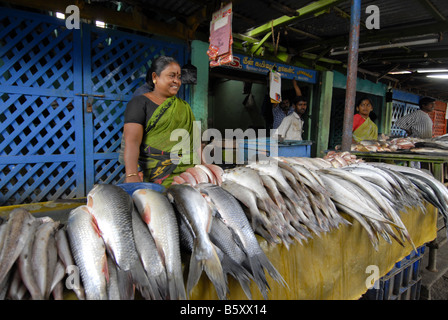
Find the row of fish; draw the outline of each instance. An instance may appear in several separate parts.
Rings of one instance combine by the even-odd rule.
[[[200,164],[187,169],[187,170],[179,175],[174,177],[173,184],[184,184],[186,183],[193,186],[199,183],[210,183],[214,184],[221,185],[222,181],[223,169],[217,165],[211,164]]]
[[[225,170],[222,186],[241,202],[254,230],[271,243],[283,242],[287,247],[294,239],[301,241],[331,230],[342,224],[351,224],[344,214],[359,222],[366,230],[373,245],[377,249],[380,236],[390,243],[394,239],[403,246],[406,240],[413,244],[409,234],[399,215],[410,208],[419,207],[424,210],[424,199],[433,204],[447,218],[448,191],[446,187],[431,175],[418,169],[380,163],[356,163],[336,168],[327,160],[320,158],[309,158],[279,157],[273,162],[252,164],[232,169]]]
[[[35,218],[26,209],[15,209],[10,214],[8,221],[0,226],[0,299],[10,299],[19,300],[24,299],[43,300],[52,297],[58,300],[62,299],[65,286],[66,273],[74,264],[68,240],[64,229],[59,228],[60,223],[48,217],[40,218]],[[84,291],[77,286],[74,290],[79,299],[84,299]]]
[[[69,289],[76,290],[79,299],[97,300],[134,299],[137,293],[144,299],[187,299],[196,285],[203,271],[215,286],[218,297],[225,300],[228,295],[228,274],[238,280],[247,296],[251,299],[250,281],[255,282],[264,298],[268,297],[269,286],[266,272],[275,280],[285,285],[284,280],[269,260],[261,248],[239,202],[219,185],[201,182],[193,187],[187,184],[172,185],[165,194],[149,189],[137,189],[131,196],[120,187],[106,184],[96,185],[88,194],[86,204],[71,210],[65,226],[48,218],[36,219],[26,210],[13,211],[6,223],[2,225],[2,247],[0,259],[1,288],[6,292],[2,298],[17,299],[49,299],[52,292],[55,299],[61,299],[64,287],[62,280],[67,278],[65,271],[77,267],[77,273],[70,275]],[[23,282],[21,294],[15,293],[12,281],[16,264],[19,271],[22,257],[33,257],[47,271],[33,274],[35,281],[46,285],[38,292],[27,282],[28,272],[20,272],[18,279]],[[40,245],[32,255],[27,248],[40,243],[41,232],[34,232],[32,228],[40,228],[45,222],[45,245]],[[60,246],[56,239],[64,237],[64,250],[55,251]],[[55,261],[63,261],[57,269]],[[57,291],[53,288],[58,283]],[[25,238],[29,234],[36,235]]]
[[[352,145],[351,147],[351,151],[368,152],[398,152],[405,150],[417,153],[448,153],[448,135],[446,135],[425,139],[413,137],[403,137],[390,139],[386,136],[381,137],[377,140],[364,140]]]
[[[330,151],[322,158],[325,160],[329,160],[333,167],[340,167],[355,163],[364,162],[364,160],[359,158],[355,155],[347,151],[340,152],[334,151]]]
[[[424,200],[434,205],[448,222],[448,192],[446,187],[423,170],[387,164],[358,162],[336,167],[328,160],[320,158],[278,157],[270,162],[259,162],[224,170],[212,166],[196,167],[189,171],[194,180],[174,182],[164,194],[148,189],[136,190],[131,196],[117,185],[96,185],[87,195],[87,203],[71,211],[65,226],[48,218],[34,218],[27,210],[19,209],[12,212],[7,222],[0,225],[0,298],[23,299],[62,299],[64,279],[71,278],[65,285],[74,291],[79,299],[134,299],[137,291],[144,299],[188,299],[204,271],[213,284],[220,299],[228,297],[228,275],[234,277],[250,299],[252,295],[249,284],[254,281],[264,298],[268,298],[269,287],[267,274],[282,285],[288,286],[260,247],[255,234],[262,236],[270,243],[282,243],[288,247],[295,241],[301,242],[344,225],[351,225],[355,219],[365,228],[374,247],[377,248],[381,237],[388,242],[394,240],[403,245],[407,241],[414,245],[400,217],[409,208],[419,207],[425,209]],[[65,274],[74,266],[79,269],[79,282],[74,277],[77,273]]]

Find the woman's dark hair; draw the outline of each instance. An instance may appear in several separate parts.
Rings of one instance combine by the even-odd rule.
[[[373,103],[371,99],[365,96],[363,97],[361,97],[358,101],[357,99],[356,107],[359,107],[361,103],[365,100],[368,100],[372,106],[373,108]]]
[[[169,64],[174,63],[179,64],[175,58],[167,56],[160,56],[153,60],[151,66],[147,72],[145,80],[149,85],[153,89],[154,85],[152,81],[152,74],[154,71],[159,77],[161,73]]]

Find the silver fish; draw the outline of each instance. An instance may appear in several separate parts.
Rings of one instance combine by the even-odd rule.
[[[207,184],[203,185],[197,185],[201,192],[206,194],[210,199],[227,225],[237,236],[248,256],[249,261],[255,281],[259,287],[265,299],[267,299],[267,290],[268,286],[264,271],[266,269],[273,279],[281,283],[286,284],[282,277],[271,263],[261,248],[240,205],[234,197],[220,186]]]
[[[19,257],[17,261],[22,280],[29,292],[33,300],[43,300],[44,296],[43,296],[35,278],[32,267],[32,261],[31,263],[32,254],[32,250],[36,231],[40,223],[36,220],[32,225],[30,232],[30,236]]]
[[[156,299],[161,299],[167,297],[169,293],[168,291],[167,276],[165,268],[165,264],[158,252],[157,247],[148,227],[136,209],[134,209],[132,215],[132,221],[136,246],[138,252],[148,277],[151,286],[152,296]],[[153,218],[155,214],[151,213]]]
[[[71,250],[66,229],[66,225],[57,231],[55,235],[57,250],[59,259],[63,263],[65,272],[67,272],[71,267],[75,265],[75,264]],[[73,287],[72,289],[76,295],[79,300],[85,300],[85,296],[84,289],[80,286],[78,287]]]
[[[67,232],[73,256],[80,273],[85,292],[86,299],[91,300],[108,300],[107,283],[108,274],[106,248],[97,226],[87,207],[83,205],[72,210],[69,215],[67,223]]]
[[[188,185],[174,185],[167,189],[168,198],[175,205],[182,217],[189,226],[191,231],[194,236],[194,244],[190,261],[190,268],[187,283],[187,292],[190,293],[193,288],[197,283],[203,269],[214,285],[218,295],[219,299],[225,299],[228,290],[221,263],[215,246],[211,241],[209,237],[209,233],[212,221],[212,213],[211,209],[199,191]]]
[[[231,194],[242,203],[247,208],[249,219],[251,223],[252,229],[259,234],[264,238],[271,243],[279,243],[278,236],[280,233],[280,227],[276,225],[274,219],[269,219],[265,214],[261,212],[257,205],[257,197],[254,192],[254,191],[231,180],[227,180],[222,182],[222,187]]]
[[[35,219],[27,210],[21,208],[17,209],[14,209],[10,214],[4,233],[4,238],[0,253],[0,284],[3,282],[11,268],[20,254],[27,242],[32,224]]]
[[[135,242],[132,225],[132,218],[133,202],[131,197],[128,193],[118,186],[107,184],[99,184],[94,186],[87,196],[87,206],[94,217],[96,221],[109,254],[114,260],[120,271],[131,276],[134,283],[141,293],[144,298],[150,299],[150,284],[135,246]],[[122,293],[121,297],[125,297],[127,290],[126,288],[120,288]]]
[[[248,298],[252,300],[252,295],[250,289],[250,278],[254,277],[250,274],[250,265],[245,252],[239,243],[235,240],[233,232],[227,226],[220,217],[213,216],[213,221],[209,235],[211,240],[221,252],[217,251],[225,274],[230,274],[237,280],[238,280],[243,290]]]
[[[186,299],[186,296],[181,266],[181,262],[179,242],[178,226],[175,213],[173,208],[166,196],[156,191],[149,189],[139,189],[134,192],[132,196],[136,207],[141,217],[149,229],[158,251],[165,265],[168,288],[169,295],[171,299]],[[158,278],[163,277],[160,269]]]
[[[51,292],[50,291],[52,279],[57,261],[57,255],[56,242],[54,236],[56,229],[59,225],[59,221],[49,221],[41,224],[36,231],[35,238],[33,244],[31,261],[32,263],[32,270],[43,298],[48,299]]]

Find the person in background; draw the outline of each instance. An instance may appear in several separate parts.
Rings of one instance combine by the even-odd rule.
[[[304,97],[300,96],[296,96],[292,101],[294,109],[294,112],[287,116],[283,120],[278,128],[277,134],[281,137],[280,140],[303,140],[302,138],[304,119],[304,115],[307,109],[307,101]]]
[[[280,103],[276,104],[272,104],[273,125],[272,126],[273,129],[277,129],[280,125],[285,117],[288,116],[293,113],[295,109],[290,100],[289,97],[284,97],[284,98]],[[301,96],[302,96],[302,93],[295,79],[293,79],[293,85],[296,97]]]
[[[378,140],[378,129],[376,125],[369,116],[373,110],[373,104],[369,98],[361,98],[358,102],[356,106],[356,113],[353,118],[353,131],[352,139],[354,143],[365,140]]]
[[[433,123],[429,115],[430,112],[432,112],[435,106],[435,99],[429,97],[425,97],[419,100],[419,105],[420,109],[410,113],[398,119],[395,123],[396,126],[402,129],[404,129],[409,137],[414,137],[424,139],[432,138],[433,130]]]
[[[150,75],[154,87],[152,91],[133,97],[129,102],[125,110],[123,136],[125,140],[123,155],[126,175],[125,182],[127,183],[144,181],[158,183],[168,187],[173,180],[174,176],[178,175],[198,162],[194,157],[197,153],[193,152],[193,127],[194,115],[188,103],[176,96],[181,85],[181,69],[179,64],[173,57],[161,56],[152,63]],[[174,129],[185,129],[181,140],[189,139],[189,151],[179,148],[179,140],[171,141],[170,136]],[[139,165],[142,170],[143,176],[139,175]],[[172,154],[179,156],[172,160]]]

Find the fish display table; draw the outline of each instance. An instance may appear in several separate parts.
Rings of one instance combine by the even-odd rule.
[[[421,162],[430,163],[433,165],[433,169],[432,173],[437,180],[444,182],[444,175],[443,177],[444,169],[444,164],[448,163],[448,153],[428,154],[420,154],[408,151],[409,152],[360,152],[352,151],[351,153],[367,161],[374,160],[383,162],[387,162],[397,164],[397,162],[407,162],[409,167],[409,162]]]
[[[409,242],[405,242],[405,247],[400,246],[395,240],[391,245],[380,238],[378,252],[374,249],[365,230],[358,222],[346,217],[353,225],[341,225],[338,229],[322,234],[302,243],[296,242],[290,245],[289,251],[283,244],[269,245],[262,237],[257,237],[260,244],[269,259],[277,269],[287,283],[288,287],[283,286],[267,276],[271,290],[267,293],[270,300],[286,300],[307,299],[311,300],[326,299],[359,299],[367,290],[366,281],[373,278],[377,279],[388,273],[395,264],[411,253],[413,249]],[[402,220],[409,232],[415,246],[418,247],[435,239],[437,232],[436,222],[437,218],[437,210],[431,205],[427,203],[425,215],[421,210],[413,209],[406,213],[401,214]],[[64,223],[70,210],[80,205],[79,201],[58,201],[45,203],[16,206],[25,208],[37,216],[49,216]],[[215,288],[207,277],[203,275],[193,290],[191,300],[212,300],[217,299]],[[247,298],[237,281],[229,276],[229,300],[246,300]],[[252,281],[251,288],[253,299],[263,299],[261,293]],[[13,207],[1,207],[0,216],[6,218]],[[64,297],[68,299],[77,299],[72,291]]]
[[[411,253],[413,249],[408,241],[403,248],[396,242],[389,244],[381,238],[378,252],[374,249],[364,228],[356,221],[347,218],[352,222],[352,226],[344,225],[337,229],[317,236],[305,243],[296,242],[290,246],[289,250],[283,245],[269,245],[260,237],[259,242],[268,257],[287,283],[288,288],[268,278],[271,289],[269,293],[269,300],[290,300],[305,299],[309,300],[354,299],[359,299],[368,289],[365,283],[372,279],[377,279],[387,274],[395,264]],[[406,213],[401,214],[402,220],[409,232],[415,246],[418,247],[435,239],[437,232],[437,210],[431,205],[427,204],[425,215],[421,210],[413,209]],[[193,291],[191,299],[202,300],[217,299],[216,292],[210,281],[203,276]],[[229,282],[230,300],[243,300],[247,298],[237,281],[230,277]],[[252,284],[251,289],[254,299],[263,299],[256,286]]]
[[[419,162],[430,163],[432,167],[431,172],[436,179],[443,183],[445,182],[445,175],[446,165],[448,162],[448,153],[441,153],[429,154],[417,153],[409,151],[397,152],[351,152],[351,153],[367,161],[371,161],[371,160],[395,164],[399,164],[399,162],[406,162],[409,167],[411,162]],[[439,246],[436,239],[429,245],[430,253],[430,257],[428,265],[428,269],[432,271],[437,271],[436,264],[437,257],[436,252]]]

